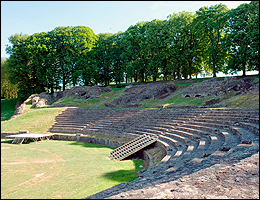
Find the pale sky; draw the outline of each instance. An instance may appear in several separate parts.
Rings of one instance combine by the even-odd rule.
[[[225,4],[230,9],[238,6],[243,3],[250,3],[250,1],[1,1],[1,57],[10,57],[5,52],[6,44],[10,45],[7,38],[17,33],[21,33],[31,35],[38,32],[47,32],[52,30],[56,27],[63,26],[86,26],[92,29],[95,34],[110,32],[114,34],[120,31],[125,31],[130,25],[134,25],[138,22],[143,21],[151,21],[155,19],[165,20],[169,14],[177,13],[182,11],[186,11],[195,13],[200,7],[215,5],[221,3]]]

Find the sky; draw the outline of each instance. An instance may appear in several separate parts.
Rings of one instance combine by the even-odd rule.
[[[10,45],[7,38],[17,33],[21,33],[31,35],[40,32],[47,32],[52,30],[56,27],[65,26],[86,26],[92,29],[95,34],[110,32],[114,34],[120,31],[125,32],[130,25],[134,25],[138,22],[143,21],[151,21],[155,19],[165,20],[169,14],[177,13],[182,11],[186,11],[195,13],[200,7],[215,5],[221,3],[225,4],[230,9],[235,8],[243,3],[250,3],[250,1],[1,1],[1,57],[10,57],[5,51],[6,45]]]

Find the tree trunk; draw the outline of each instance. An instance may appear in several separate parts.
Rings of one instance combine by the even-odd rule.
[[[243,67],[244,65],[243,70],[243,77],[247,76],[246,75],[246,64],[243,63]]]
[[[54,88],[52,84],[51,89],[51,94],[54,94]]]
[[[177,79],[181,79],[180,72],[180,67],[178,67],[177,70]]]
[[[213,69],[213,77],[216,77],[216,68],[214,64]]]
[[[65,80],[66,82],[66,78],[64,74],[63,77],[63,91],[65,91],[65,86],[66,84]]]

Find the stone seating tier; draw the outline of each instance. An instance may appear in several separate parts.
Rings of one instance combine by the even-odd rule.
[[[155,166],[148,170],[144,170],[140,173],[138,178],[130,183],[126,183],[126,187],[115,186],[111,188],[91,196],[91,198],[105,198],[123,191],[127,188],[127,190],[138,189],[140,184],[145,185],[151,182],[157,184],[166,180],[165,178],[175,180],[185,174],[191,173],[210,166],[224,160],[234,161],[251,155],[259,151],[259,109],[132,109],[127,109],[69,108],[56,117],[56,122],[50,130],[52,131],[59,130],[59,132],[72,132],[86,134],[107,134],[115,137],[126,137],[134,139],[147,135],[158,137],[157,141],[164,145],[165,153],[165,157]],[[131,151],[125,149],[125,152],[131,153]]]

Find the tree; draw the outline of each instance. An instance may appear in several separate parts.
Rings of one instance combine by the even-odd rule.
[[[245,76],[247,70],[253,69],[256,64],[254,59],[258,53],[258,49],[253,48],[259,44],[259,28],[259,6],[253,5],[252,1],[250,5],[246,3],[242,4],[236,8],[231,10],[227,13],[228,19],[225,30],[226,34],[225,40],[225,44],[228,48],[228,53],[230,54],[228,64],[226,68],[226,73],[231,73],[243,70],[243,76]],[[256,20],[258,17],[258,23]],[[253,44],[255,40],[256,44]]]
[[[94,46],[97,39],[97,37],[94,33],[93,30],[88,27],[82,26],[75,26],[77,27],[72,27],[71,32],[72,30],[72,34],[70,34],[71,48],[71,52],[68,57],[69,62],[71,70],[71,73],[70,82],[72,82],[73,86],[82,81],[80,78],[81,74],[81,70],[80,70],[82,67],[78,65],[78,61],[82,56],[87,54]]]
[[[184,11],[182,12],[176,13],[167,16],[168,22],[171,29],[170,39],[172,40],[170,47],[173,54],[173,61],[177,67],[175,68],[177,72],[177,78],[180,79],[182,74],[185,79],[189,76],[196,74],[201,71],[201,53],[199,43],[196,35],[193,31],[194,25],[193,21],[195,16],[193,13]]]
[[[62,82],[63,86],[63,90],[65,90],[67,84],[71,84],[74,86],[78,84],[83,81],[81,76],[83,68],[82,62],[79,63],[80,58],[84,57],[93,47],[97,38],[92,29],[88,27],[82,26],[76,26],[74,27],[70,26],[67,27],[57,27],[46,35],[46,41],[48,41],[48,46],[50,46],[51,53],[50,51],[48,55],[50,73],[51,71],[54,76],[52,80],[55,80],[50,84],[52,88],[53,87],[59,85],[58,80]],[[79,64],[81,63],[81,67]]]
[[[157,64],[160,75],[161,76],[163,76],[163,79],[166,80],[171,77],[174,72],[173,71],[173,59],[174,55],[172,52],[172,36],[171,38],[172,29],[170,24],[168,20],[163,20],[165,21],[161,21],[160,26],[160,31],[158,36],[156,36],[160,38],[159,42],[158,40],[158,45],[154,44],[158,47],[158,51],[157,53],[154,57],[154,64]]]
[[[125,36],[124,35],[123,32],[119,32],[110,37],[112,41],[111,49],[110,54],[111,52],[112,64],[111,62],[112,66],[112,78],[116,83],[117,85],[118,83],[120,84],[124,79],[125,66],[124,61],[121,57],[121,55],[125,48],[124,44],[121,39]]]
[[[1,58],[1,99],[8,98],[16,98],[17,96],[18,89],[16,84],[12,84],[9,79],[8,65],[7,58]]]
[[[166,47],[166,45],[164,42],[165,36],[162,32],[164,27],[164,21],[156,19],[149,22],[145,23],[142,28],[143,29],[142,34],[142,40],[140,44],[141,49],[140,50],[141,53],[144,57],[146,61],[147,65],[147,77],[151,76],[154,82],[159,76],[159,70],[162,64],[162,59],[164,58],[160,56],[160,55]]]
[[[112,40],[111,38],[113,34],[111,33],[100,33],[98,36],[99,39],[98,40],[96,44],[96,47],[93,49],[94,51],[95,56],[96,60],[96,64],[99,76],[99,82],[105,85],[105,86],[109,85],[109,84],[112,79],[112,73],[111,75],[112,69],[112,61],[111,52]]]
[[[225,62],[226,55],[226,51],[223,47],[222,43],[224,42],[224,33],[223,29],[225,24],[227,20],[226,13],[229,10],[226,5],[222,4],[218,4],[210,7],[204,6],[206,7],[202,7],[196,12],[197,16],[194,20],[194,31],[202,44],[203,44],[203,58],[206,64],[210,68],[213,73],[213,77],[216,77],[216,73],[223,70],[222,69]]]
[[[33,59],[32,52],[30,51],[29,36],[25,34],[26,35],[20,34],[11,35],[8,39],[12,46],[7,46],[6,51],[10,56],[7,62],[9,70],[9,79],[12,84],[17,84],[18,90],[18,101],[24,101],[30,95],[34,93],[39,93],[44,91],[44,87],[41,83],[37,76],[37,71],[36,66],[32,59]]]
[[[75,27],[58,27],[51,31],[46,33],[47,32],[36,33],[30,36],[21,34],[12,35],[9,40],[12,45],[7,47],[6,51],[10,54],[10,58],[8,61],[8,65],[10,69],[10,78],[15,85],[17,83],[19,88],[18,97],[23,100],[33,93],[39,93],[50,89],[52,94],[54,92],[54,88],[58,86],[62,81],[63,85],[63,90],[65,90],[66,84],[76,85],[83,81],[81,74],[84,69],[84,65],[79,65],[84,62],[79,62],[80,58],[85,57],[95,44],[97,37],[89,27],[77,26]]]
[[[251,56],[249,64],[249,69],[252,70],[257,70],[259,74],[259,1],[252,1],[249,3],[250,7],[251,14],[249,19],[248,28],[251,31],[247,34],[249,34],[251,38],[250,48],[249,51],[251,54]]]
[[[127,40],[127,46],[126,50],[122,55],[123,60],[127,62],[126,74],[127,74],[130,79],[134,78],[135,82],[137,82],[139,78],[140,82],[144,82],[147,78],[148,74],[148,61],[144,51],[141,48],[141,43],[143,39],[145,30],[144,25],[149,22],[138,22],[135,26],[131,25],[125,32],[125,40]]]

